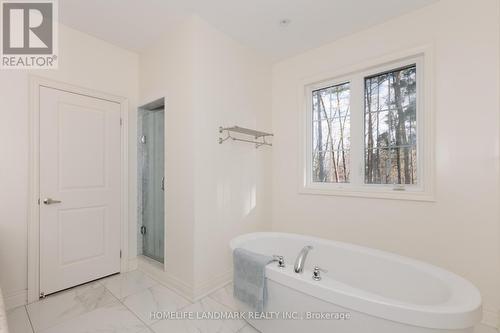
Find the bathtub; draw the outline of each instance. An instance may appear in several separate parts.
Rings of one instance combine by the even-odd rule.
[[[267,316],[254,316],[245,320],[263,333],[319,333],[323,332],[356,333],[473,333],[473,328],[481,319],[481,297],[476,287],[463,278],[435,266],[394,254],[360,246],[301,235],[265,232],[240,235],[230,242],[231,249],[242,248],[268,255],[283,255],[287,266],[280,269],[275,262],[266,267],[268,298],[265,309]],[[303,274],[296,274],[293,269],[296,256],[306,244],[315,247],[309,252]],[[328,271],[322,274],[322,281],[312,280],[312,266],[318,266]],[[236,301],[241,311],[252,311],[243,304]]]

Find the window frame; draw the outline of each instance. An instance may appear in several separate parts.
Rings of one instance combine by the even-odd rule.
[[[302,147],[299,193],[348,196],[425,201],[434,201],[433,157],[434,153],[433,145],[432,96],[431,58],[429,48],[424,48],[416,52],[389,56],[347,69],[344,73],[326,73],[322,76],[303,81],[300,86],[300,95],[303,101],[303,111],[300,118]],[[365,78],[375,75],[393,71],[412,64],[416,64],[417,88],[417,184],[365,184]],[[314,182],[312,175],[313,138],[312,97],[312,91],[349,82],[350,86],[350,138],[351,142],[350,151],[350,183],[330,183]]]

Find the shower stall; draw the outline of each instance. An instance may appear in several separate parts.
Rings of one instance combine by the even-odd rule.
[[[164,216],[164,209],[165,205],[164,198],[165,185],[164,168],[164,100],[163,98],[147,104],[138,109],[138,213],[138,254],[142,255],[161,263],[164,263],[164,250],[165,246],[164,241],[164,225],[165,221]]]

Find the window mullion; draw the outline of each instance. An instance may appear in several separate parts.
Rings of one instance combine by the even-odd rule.
[[[364,92],[363,79],[361,75],[354,75],[351,80],[351,98],[350,102],[351,118],[351,184],[354,186],[359,186],[363,185],[364,173]]]

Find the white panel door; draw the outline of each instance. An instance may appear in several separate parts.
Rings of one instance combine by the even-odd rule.
[[[40,91],[40,248],[40,289],[45,295],[121,271],[120,270],[120,104],[113,102],[41,86]]]

